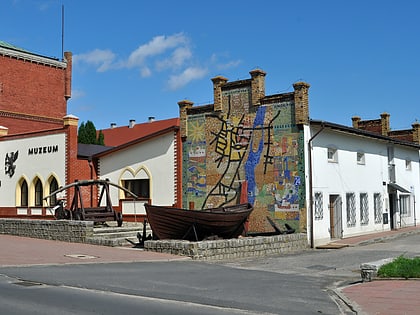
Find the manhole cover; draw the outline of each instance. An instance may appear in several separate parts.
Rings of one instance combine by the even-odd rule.
[[[64,255],[64,256],[72,258],[81,259],[94,259],[99,257],[93,256],[82,254],[67,254],[69,255]]]

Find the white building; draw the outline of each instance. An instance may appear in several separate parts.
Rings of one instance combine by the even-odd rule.
[[[179,139],[179,118],[158,121],[152,120],[138,125],[132,120],[128,126],[118,127],[112,126],[112,128],[102,130],[105,138],[105,144],[113,148],[94,155],[93,159],[97,161],[98,179],[108,179],[112,182],[125,187],[138,196],[140,200],[135,200],[122,190],[114,189],[110,190],[110,195],[113,207],[122,211],[125,220],[136,220],[140,217],[145,215],[144,203],[150,203],[155,205],[174,206],[180,206],[181,201],[179,196],[180,186],[179,164],[181,159],[178,145]]]
[[[415,199],[420,193],[419,145],[413,142],[403,141],[371,132],[327,122],[313,120],[305,127],[307,171],[308,238],[312,246],[329,243],[333,239],[342,238],[399,228],[416,224],[416,206]]]

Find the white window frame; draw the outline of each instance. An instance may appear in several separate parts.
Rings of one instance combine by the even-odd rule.
[[[374,193],[374,211],[375,223],[378,224],[382,223],[383,219],[382,201],[382,197],[380,193]]]
[[[399,196],[400,202],[400,215],[403,217],[407,217],[411,216],[411,200],[410,195],[406,194],[402,194]]]
[[[315,192],[314,205],[315,212],[314,214],[315,220],[322,220],[323,218],[323,196],[322,192]]]
[[[365,153],[360,151],[358,151],[357,154],[357,164],[361,165],[365,165]]]
[[[337,148],[333,147],[328,147],[327,150],[327,156],[328,162],[335,163],[339,162],[338,161],[338,152]]]
[[[346,211],[347,227],[355,227],[356,225],[356,199],[354,191],[349,193],[346,193]]]
[[[368,225],[369,223],[369,207],[368,194],[366,193],[360,193],[359,197],[360,207],[360,224],[363,225]]]

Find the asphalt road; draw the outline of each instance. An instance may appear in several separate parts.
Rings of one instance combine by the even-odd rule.
[[[382,243],[331,250],[316,250],[288,256],[207,263],[203,262],[189,261],[148,262],[51,265],[0,268],[0,314],[7,314],[335,314],[351,314],[350,310],[338,301],[332,290],[337,286],[344,285],[360,280],[359,267],[361,263],[402,255],[413,256],[420,256],[420,234]]]

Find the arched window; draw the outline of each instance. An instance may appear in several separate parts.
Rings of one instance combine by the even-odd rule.
[[[53,177],[50,182],[50,187],[49,192],[50,196],[54,191],[58,190],[58,183],[56,179],[56,178]],[[56,194],[51,196],[49,202],[51,206],[53,206],[57,204],[57,196]]]
[[[20,206],[27,207],[28,205],[28,185],[25,179],[21,182],[20,189]]]
[[[43,189],[42,184],[40,179],[39,178],[36,180],[35,187],[35,206],[42,206],[43,194]]]

